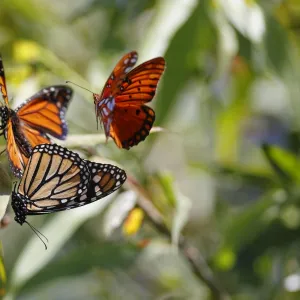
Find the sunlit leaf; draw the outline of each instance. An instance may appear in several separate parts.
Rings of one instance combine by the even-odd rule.
[[[177,187],[175,189],[176,205],[176,209],[174,217],[173,215],[172,233],[172,242],[175,246],[179,244],[181,232],[184,227],[188,221],[189,220],[190,212],[192,205],[191,200],[180,192]]]
[[[237,30],[247,37],[253,42],[257,43],[261,42],[266,29],[263,11],[259,5],[255,1],[239,0],[240,1],[232,0],[218,0],[218,2],[224,11],[227,17]]]
[[[114,230],[120,226],[126,218],[130,210],[134,207],[136,203],[137,197],[136,193],[133,191],[127,191],[118,195],[114,201],[109,207],[103,218],[103,231],[106,236],[108,236],[112,234],[113,230]]]
[[[236,261],[236,254],[229,248],[222,248],[222,249],[214,258],[214,263],[219,270],[225,271],[230,270],[234,265]]]
[[[300,184],[300,162],[297,157],[293,154],[279,147],[265,144],[262,148],[269,163],[280,179],[285,183],[292,180]]]

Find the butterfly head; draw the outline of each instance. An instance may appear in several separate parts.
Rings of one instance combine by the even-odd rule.
[[[0,106],[0,130],[2,133],[5,129],[7,125],[9,118],[9,110],[6,106],[2,106],[1,108]]]
[[[11,204],[13,209],[15,213],[15,221],[21,225],[25,222],[26,222],[26,214],[27,210],[25,202],[21,195],[17,194],[14,190],[12,193],[12,199]]]

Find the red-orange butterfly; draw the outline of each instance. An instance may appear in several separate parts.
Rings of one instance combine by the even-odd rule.
[[[17,177],[21,177],[33,147],[39,144],[51,143],[48,134],[60,139],[65,139],[68,131],[64,116],[73,92],[68,86],[51,86],[43,89],[31,97],[24,103],[15,110],[10,108],[7,93],[4,69],[2,59],[0,56],[0,87],[4,103],[1,103],[0,110],[0,135],[4,135],[7,140],[7,152],[10,164],[13,174]]]
[[[107,81],[101,94],[93,94],[95,106],[96,114],[100,119],[103,124],[107,139],[109,136],[113,138],[118,147],[128,149],[142,141],[148,136],[155,119],[155,113],[153,109],[143,104],[151,101],[155,94],[159,80],[165,69],[165,59],[162,57],[157,57],[145,62],[133,69],[132,68],[137,61],[138,57],[137,52],[133,51],[122,57],[115,67]]]

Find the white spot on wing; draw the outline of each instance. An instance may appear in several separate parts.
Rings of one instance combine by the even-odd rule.
[[[100,181],[101,177],[99,175],[95,175],[93,178],[93,180],[96,184],[97,183]]]

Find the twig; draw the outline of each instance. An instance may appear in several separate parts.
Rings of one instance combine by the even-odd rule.
[[[179,243],[179,248],[187,260],[190,264],[193,271],[195,275],[205,283],[211,291],[213,299],[218,300],[227,300],[231,299],[229,295],[223,288],[214,276],[214,275],[204,258],[197,248],[191,245],[186,241],[185,237],[181,235]],[[148,219],[158,231],[164,235],[171,240],[171,231],[167,227],[159,211],[155,207],[150,200],[150,198],[146,191],[131,177],[128,177],[128,183],[130,184],[131,188],[138,192],[141,197],[139,197],[138,204],[143,210],[145,214]]]

